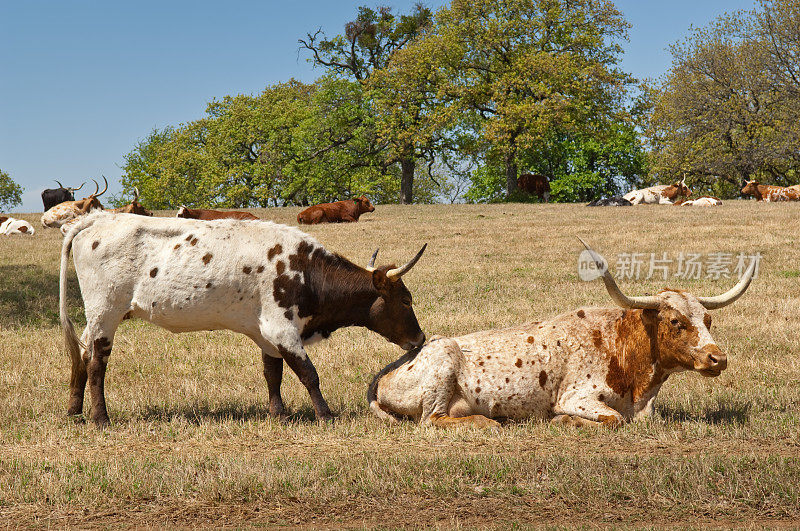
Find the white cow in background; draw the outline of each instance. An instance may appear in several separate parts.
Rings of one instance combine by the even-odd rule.
[[[33,226],[25,220],[2,216],[0,216],[0,234],[5,235],[23,234],[32,235],[35,233]]]

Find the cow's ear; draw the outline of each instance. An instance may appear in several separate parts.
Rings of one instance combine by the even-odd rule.
[[[387,277],[384,271],[380,270],[374,270],[372,273],[372,278],[374,287],[381,293],[388,291],[391,280]]]

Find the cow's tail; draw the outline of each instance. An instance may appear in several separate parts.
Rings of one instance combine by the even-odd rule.
[[[72,363],[71,383],[75,384],[85,370],[84,364],[80,354],[82,345],[76,334],[74,325],[67,313],[67,275],[69,256],[73,240],[78,233],[92,224],[95,218],[91,216],[87,216],[75,223],[65,235],[62,245],[59,278],[59,314],[66,348]]]
[[[398,359],[384,367],[381,371],[376,374],[369,386],[367,392],[367,400],[371,411],[380,418],[392,422],[398,421],[396,417],[382,409],[379,404],[377,394],[379,381],[384,376],[402,365],[415,359],[417,355],[423,347],[421,346],[407,352]]]

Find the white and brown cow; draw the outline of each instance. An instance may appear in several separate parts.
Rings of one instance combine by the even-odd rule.
[[[622,422],[650,414],[658,391],[669,375],[683,370],[694,370],[705,376],[717,376],[727,367],[727,359],[710,334],[711,317],[707,310],[720,308],[735,301],[749,286],[755,267],[753,262],[738,285],[724,295],[708,298],[695,296],[682,290],[664,290],[655,296],[629,297],[623,294],[608,271],[604,272],[603,280],[611,297],[621,308],[581,308],[544,321],[498,330],[482,331],[455,338],[436,338],[418,351],[412,351],[382,370],[370,385],[367,396],[371,409],[381,418],[395,420],[395,416],[405,416],[438,426],[469,424],[485,427],[499,425],[492,418],[524,419],[537,418],[577,425],[596,425],[619,426]]]
[[[140,194],[138,187],[134,187],[134,198],[129,204],[109,210],[112,213],[127,213],[145,216],[153,216],[153,213],[145,208],[139,201]]]
[[[669,185],[658,185],[643,189],[634,190],[624,195],[623,198],[629,201],[634,205],[643,204],[673,204],[676,202],[689,197],[693,192],[685,185],[685,175],[682,180]]]
[[[30,235],[34,235],[35,231],[32,225],[28,221],[0,215],[0,234],[5,235],[13,235],[17,234]]]
[[[786,187],[770,185],[763,185],[753,179],[752,181],[746,181],[744,186],[740,192],[744,195],[750,195],[756,198],[757,201],[770,202],[800,201],[800,191],[793,187]]]
[[[103,210],[103,206],[97,198],[107,192],[108,184],[104,176],[105,186],[103,191],[98,193],[99,189],[99,184],[95,181],[96,189],[94,193],[84,199],[76,201],[69,201],[63,202],[47,210],[41,217],[41,223],[43,227],[59,228],[77,218],[95,210]]]
[[[116,329],[125,317],[138,317],[174,332],[227,329],[247,335],[260,347],[269,395],[270,414],[283,415],[284,407],[280,392],[284,360],[308,390],[318,419],[329,419],[333,415],[321,393],[316,369],[305,353],[304,346],[345,326],[363,326],[408,350],[422,344],[425,338],[412,308],[411,295],[401,278],[420,259],[425,247],[403,267],[386,266],[374,268],[374,256],[366,270],[323,248],[317,241],[297,229],[269,222],[230,220],[205,221],[96,212],[77,219],[63,240],[60,274],[60,318],[72,364],[70,415],[81,415],[87,377],[92,400],[91,419],[101,427],[109,423],[104,395],[104,377]],[[74,249],[74,261],[85,307],[87,325],[79,342],[67,313],[67,268],[70,249]]]
[[[679,203],[675,203],[676,206],[686,206],[701,207],[722,206],[722,201],[718,198],[710,196],[702,196],[698,198],[691,200],[687,200]]]

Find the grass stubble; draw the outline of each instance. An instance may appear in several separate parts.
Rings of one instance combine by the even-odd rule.
[[[571,526],[735,526],[792,525],[800,515],[800,338],[800,254],[798,230],[800,204],[761,204],[733,201],[717,209],[690,209],[656,206],[587,209],[580,205],[380,206],[356,224],[304,227],[327,247],[364,266],[375,246],[380,246],[378,263],[407,261],[424,241],[430,244],[424,257],[406,278],[420,323],[428,334],[454,335],[546,318],[577,307],[612,305],[600,282],[582,283],[577,276],[578,234],[613,261],[618,253],[645,252],[644,278],[650,253],[758,251],[764,256],[760,275],[743,299],[714,314],[713,336],[729,356],[729,369],[713,380],[687,373],[674,376],[663,386],[653,418],[612,431],[558,427],[537,421],[507,424],[501,431],[439,430],[409,423],[386,425],[369,413],[364,394],[372,375],[402,352],[376,334],[360,329],[345,329],[307,349],[320,374],[323,393],[339,416],[335,424],[317,424],[305,389],[287,368],[282,392],[292,417],[286,423],[269,418],[259,351],[247,338],[226,331],[175,335],[141,321],[125,321],[117,333],[105,386],[112,426],[104,431],[66,419],[69,367],[57,322],[57,275],[61,236],[56,230],[41,230],[33,237],[0,239],[0,455],[0,522],[11,527],[204,526],[444,527]],[[667,285],[710,296],[730,288],[732,279],[620,281],[630,294],[649,294]],[[253,210],[263,218],[293,225],[298,208]],[[76,277],[71,269],[70,312],[80,323],[83,319]],[[38,215],[22,216],[38,224]]]

